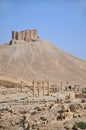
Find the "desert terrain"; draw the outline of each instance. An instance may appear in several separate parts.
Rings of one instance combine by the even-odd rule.
[[[63,51],[56,47],[48,41],[46,40],[41,41],[36,31],[27,30],[19,33],[17,32],[13,32],[13,39],[8,43],[0,45],[0,130],[58,130],[75,130],[86,129],[86,61],[73,56]],[[26,33],[28,37],[23,37]],[[16,34],[19,34],[16,38]],[[30,37],[29,32],[32,36]],[[33,36],[33,32],[35,32],[34,34]]]
[[[86,88],[83,92],[83,89],[78,86],[72,88],[68,87],[60,89],[50,88],[50,90],[49,95],[44,95],[42,96],[43,91],[41,88],[39,92],[41,95],[40,96],[36,95],[33,95],[33,91],[32,87],[23,87],[21,90],[21,87],[8,88],[6,87],[0,86],[0,130],[44,130],[58,130],[56,129],[63,130],[77,130],[81,129],[77,127],[76,123],[81,122],[85,122],[86,124]],[[38,92],[36,93],[37,95],[38,93]]]
[[[86,85],[86,61],[75,57],[57,48],[49,42],[44,40],[45,41],[33,42],[27,42],[20,44],[16,44],[9,46],[7,43],[6,45],[4,44],[0,46],[0,75],[6,75],[13,78],[20,79],[32,82],[33,79],[40,80],[48,80],[52,82],[57,83],[63,81],[67,82],[68,81],[71,83]]]

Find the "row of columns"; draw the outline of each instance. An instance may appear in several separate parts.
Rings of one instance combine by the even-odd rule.
[[[41,95],[40,94],[40,92],[42,92],[44,97],[46,92],[47,91],[47,94],[49,97],[50,93],[50,89],[49,82],[47,81],[34,81],[32,82],[33,86],[33,95],[34,97],[36,92],[37,96]],[[47,90],[46,90],[46,89],[47,89]]]
[[[34,97],[36,93],[37,96],[40,96],[41,91],[44,97],[46,93],[48,96],[50,95],[50,88],[49,81],[35,81],[35,80],[32,82],[33,86],[33,95]],[[79,91],[80,87],[80,85],[74,85],[74,89],[76,92]],[[21,81],[21,93],[24,85],[23,82],[24,81]],[[61,92],[63,89],[63,84],[65,83],[61,82]],[[70,86],[69,85],[69,82],[66,82],[66,87]],[[48,92],[46,92],[46,91],[47,91]]]

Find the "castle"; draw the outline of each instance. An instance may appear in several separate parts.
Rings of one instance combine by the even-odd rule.
[[[38,35],[38,31],[36,30],[25,30],[20,32],[12,31],[12,40],[10,41],[10,45],[17,44],[19,44],[27,42],[33,42],[41,40],[40,39]]]

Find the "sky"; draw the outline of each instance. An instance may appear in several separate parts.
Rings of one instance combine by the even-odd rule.
[[[27,29],[37,29],[41,40],[47,40],[49,41],[57,47],[75,56],[86,60],[86,0],[0,0],[0,44],[8,42],[11,40],[11,31],[21,31]]]

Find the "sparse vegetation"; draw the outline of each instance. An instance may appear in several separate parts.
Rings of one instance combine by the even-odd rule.
[[[83,130],[86,130],[86,123],[84,122],[79,122],[74,125]]]

